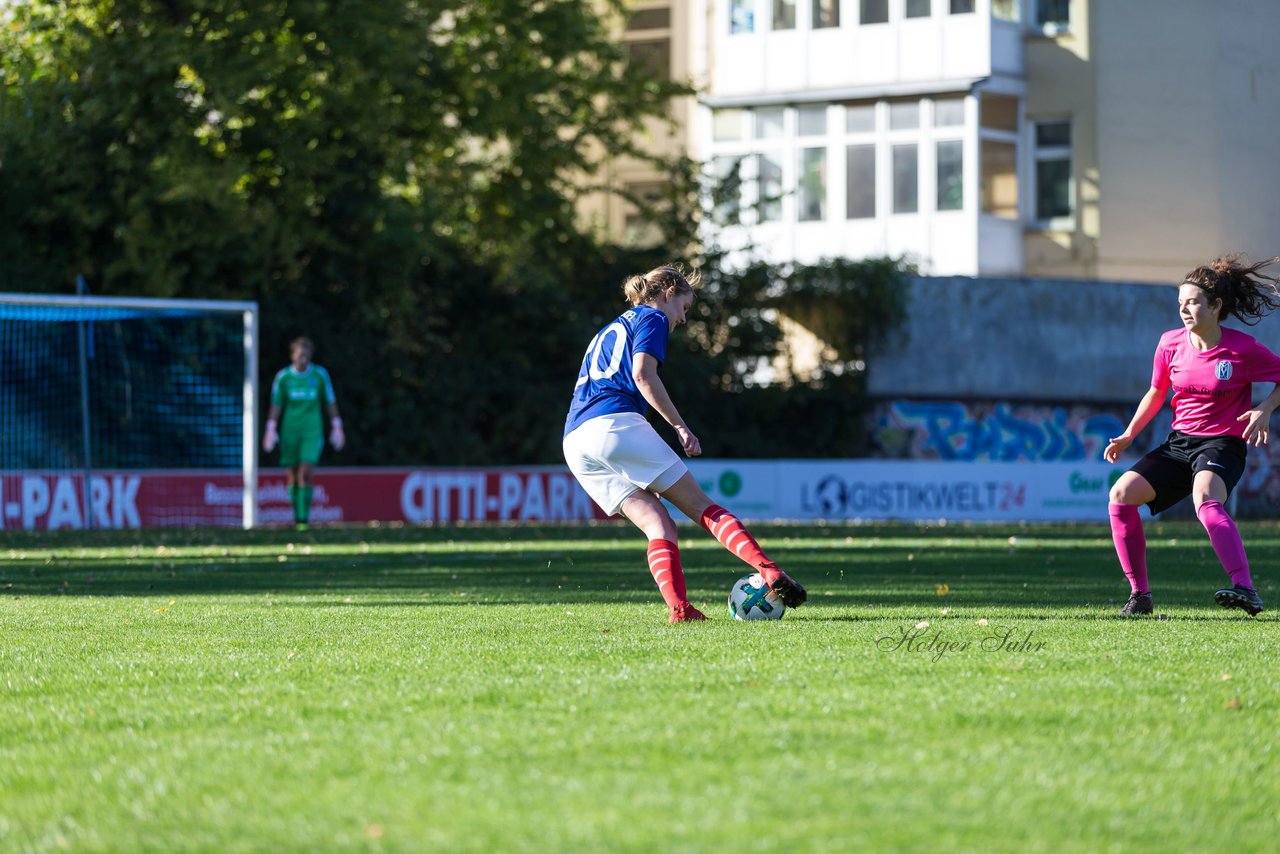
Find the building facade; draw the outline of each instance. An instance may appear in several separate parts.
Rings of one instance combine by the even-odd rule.
[[[655,29],[627,27],[628,41],[668,40],[670,73],[691,79],[701,94],[697,105],[673,105],[681,131],[655,137],[655,144],[683,147],[724,182],[710,238],[730,250],[778,261],[891,254],[908,256],[927,274],[1170,281],[1204,260],[1232,250],[1263,258],[1280,252],[1280,160],[1273,152],[1280,135],[1280,52],[1273,46],[1280,27],[1280,2],[1161,0],[661,0],[635,4],[632,21],[664,23]],[[618,164],[612,178],[635,189],[662,178]],[[598,218],[616,235],[626,229],[627,203],[618,200]]]
[[[578,214],[584,223],[625,243],[646,243],[658,237],[645,221],[635,200],[643,204],[661,204],[671,177],[648,162],[629,157],[603,159],[601,170],[592,178],[601,191],[587,194],[578,205]],[[665,79],[687,81],[696,77],[693,61],[698,52],[692,42],[697,32],[691,0],[638,0],[627,5],[626,15],[613,19],[618,38],[625,46],[631,61],[644,63],[658,76]],[[691,154],[696,150],[690,134],[698,103],[692,98],[677,98],[671,103],[667,121],[649,119],[642,130],[644,150],[660,157],[668,158]]]

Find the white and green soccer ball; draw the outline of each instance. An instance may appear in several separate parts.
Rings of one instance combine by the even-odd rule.
[[[767,587],[762,576],[757,573],[739,579],[730,590],[728,602],[731,615],[737,620],[776,620],[781,618],[785,610],[785,606],[781,598]]]

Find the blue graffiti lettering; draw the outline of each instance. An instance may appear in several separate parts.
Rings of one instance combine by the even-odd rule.
[[[920,402],[916,401],[898,401],[889,405],[889,417],[895,427],[919,431],[920,437],[913,456],[954,461],[1065,461],[1100,460],[1109,439],[1124,430],[1124,423],[1116,416],[1099,412],[1073,414],[1064,407],[1013,406],[1003,403],[971,406],[957,401]]]

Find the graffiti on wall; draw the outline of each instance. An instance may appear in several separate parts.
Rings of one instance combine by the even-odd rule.
[[[1110,438],[1122,432],[1130,414],[1092,406],[1054,406],[997,402],[926,401],[897,400],[878,405],[873,437],[880,455],[897,458],[957,461],[1099,461]],[[1151,437],[1168,435],[1169,413],[1162,413],[1164,424],[1157,423],[1144,432],[1142,447],[1132,449],[1129,455],[1136,457],[1147,451]]]
[[[883,458],[956,461],[1049,462],[1099,461],[1110,438],[1122,432],[1133,412],[1129,406],[1047,405],[1030,403],[941,400],[895,400],[878,403],[872,411],[871,456]],[[1280,439],[1260,448],[1251,448],[1246,470],[1237,490],[1241,499],[1247,500],[1257,513],[1264,503],[1280,503]],[[1164,441],[1171,429],[1172,412],[1166,405],[1116,464],[1127,467]],[[1273,422],[1272,437],[1280,437],[1280,426]]]

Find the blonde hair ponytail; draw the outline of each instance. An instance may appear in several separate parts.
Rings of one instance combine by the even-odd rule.
[[[658,267],[642,275],[635,275],[628,277],[623,287],[624,294],[632,306],[638,306],[655,300],[668,290],[673,289],[678,294],[691,293],[700,281],[700,276],[695,272],[686,274],[679,265],[672,264]]]

